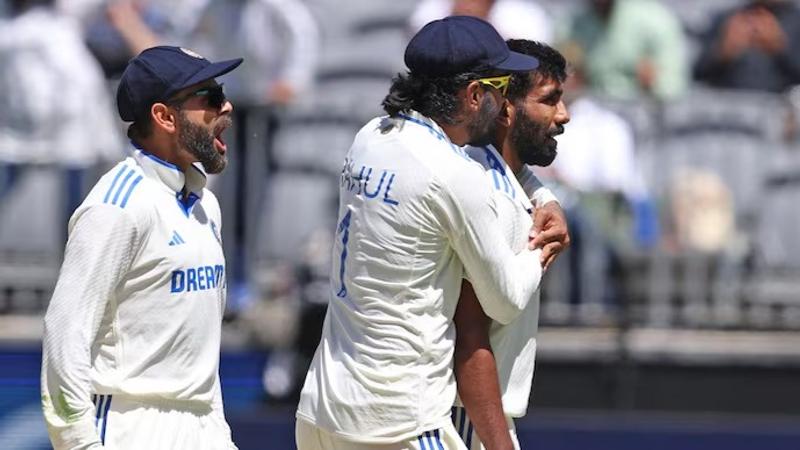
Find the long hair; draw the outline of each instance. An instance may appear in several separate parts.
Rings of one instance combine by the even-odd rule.
[[[458,92],[470,82],[485,75],[469,72],[443,77],[430,77],[416,75],[408,71],[406,74],[398,74],[392,81],[389,93],[382,102],[382,107],[389,115],[393,117],[400,113],[414,110],[443,124],[455,124],[461,105],[461,101],[458,96]]]

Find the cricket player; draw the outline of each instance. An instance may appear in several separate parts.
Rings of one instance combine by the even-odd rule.
[[[544,44],[526,40],[509,40],[507,45],[514,51],[536,57],[540,64],[532,73],[512,74],[506,94],[508,113],[503,114],[492,145],[468,148],[467,153],[484,167],[497,195],[498,215],[504,225],[504,236],[517,249],[526,246],[531,220],[531,198],[537,207],[551,207],[559,209],[556,218],[566,226],[564,217],[554,196],[540,184],[527,165],[548,166],[556,156],[555,136],[562,133],[570,117],[562,98],[562,84],[566,77],[565,60],[559,52]],[[467,285],[455,315],[457,334],[455,365],[459,394],[452,418],[458,432],[470,450],[520,448],[513,420],[526,414],[532,386],[539,307],[539,290],[535,292],[521,315],[511,323],[505,324],[490,320],[483,312],[471,289]]]
[[[409,74],[396,77],[383,106],[390,116],[373,119],[359,131],[346,157],[340,182],[339,224],[336,231],[329,303],[320,343],[308,373],[297,409],[296,441],[299,449],[464,449],[449,416],[457,391],[452,368],[455,332],[452,321],[464,276],[469,278],[488,317],[507,324],[523,312],[539,286],[541,272],[540,252],[525,245],[512,251],[497,214],[496,196],[481,166],[469,158],[461,145],[489,143],[504,99],[498,88],[509,73],[531,71],[539,64],[535,58],[513,53],[489,23],[473,17],[454,16],[429,23],[412,38],[404,55]]]
[[[162,46],[147,49],[129,62],[117,90],[117,107],[122,120],[128,122],[134,153],[104,175],[71,217],[63,264],[45,319],[41,388],[44,414],[51,441],[56,450],[69,449],[235,449],[223,411],[218,371],[222,317],[226,300],[225,262],[220,239],[220,208],[214,194],[205,188],[207,173],[220,173],[228,163],[222,132],[231,125],[232,106],[215,78],[237,68],[242,59],[212,63],[188,49]]]

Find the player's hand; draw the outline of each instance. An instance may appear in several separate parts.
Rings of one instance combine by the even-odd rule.
[[[653,61],[647,58],[644,58],[638,62],[636,68],[637,80],[642,88],[647,91],[652,91],[656,84],[657,70]]]
[[[547,269],[560,253],[566,249],[570,244],[570,239],[565,215],[558,202],[550,201],[540,208],[536,209],[534,215],[534,225],[531,233],[532,237],[531,245],[535,248],[542,248],[541,262],[544,269]]]
[[[756,45],[764,51],[770,54],[776,54],[784,51],[787,45],[788,39],[777,19],[772,12],[763,7],[758,7],[752,11],[751,16],[753,27],[753,38]]]
[[[292,102],[296,95],[295,88],[288,82],[282,80],[274,83],[270,88],[267,94],[267,100],[271,103],[279,105],[286,105]]]
[[[720,56],[723,61],[729,61],[737,58],[752,45],[752,27],[747,13],[739,12],[730,17],[723,26],[723,30],[719,44],[719,52]]]
[[[138,3],[131,0],[118,0],[107,4],[105,12],[110,24],[119,32],[128,47],[128,50],[135,55],[146,49],[159,44],[160,39],[153,30],[151,30],[144,20]]]

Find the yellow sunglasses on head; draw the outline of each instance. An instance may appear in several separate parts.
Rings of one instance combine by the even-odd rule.
[[[483,78],[475,80],[482,84],[491,86],[499,90],[504,97],[507,92],[510,80],[511,75],[505,75],[501,76]]]

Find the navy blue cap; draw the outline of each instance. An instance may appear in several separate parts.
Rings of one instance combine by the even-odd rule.
[[[117,90],[117,104],[119,115],[123,121],[131,122],[147,114],[151,105],[160,101],[165,101],[182,89],[201,82],[218,77],[231,71],[242,63],[242,58],[213,63],[194,52],[180,47],[158,46],[144,50],[129,62],[123,74]]]
[[[451,16],[428,23],[413,37],[406,48],[405,63],[412,74],[435,76],[444,76],[467,72],[486,72],[491,71],[510,72],[528,72],[539,67],[539,62],[536,58],[509,50],[504,40],[489,22],[472,16]]]
[[[451,16],[427,23],[410,41],[405,52],[405,62],[412,74],[432,76],[444,76],[467,72],[482,72],[497,71],[510,73],[531,71],[537,68],[539,64],[538,60],[534,57],[510,51],[504,40],[490,23],[476,17],[466,16]]]

